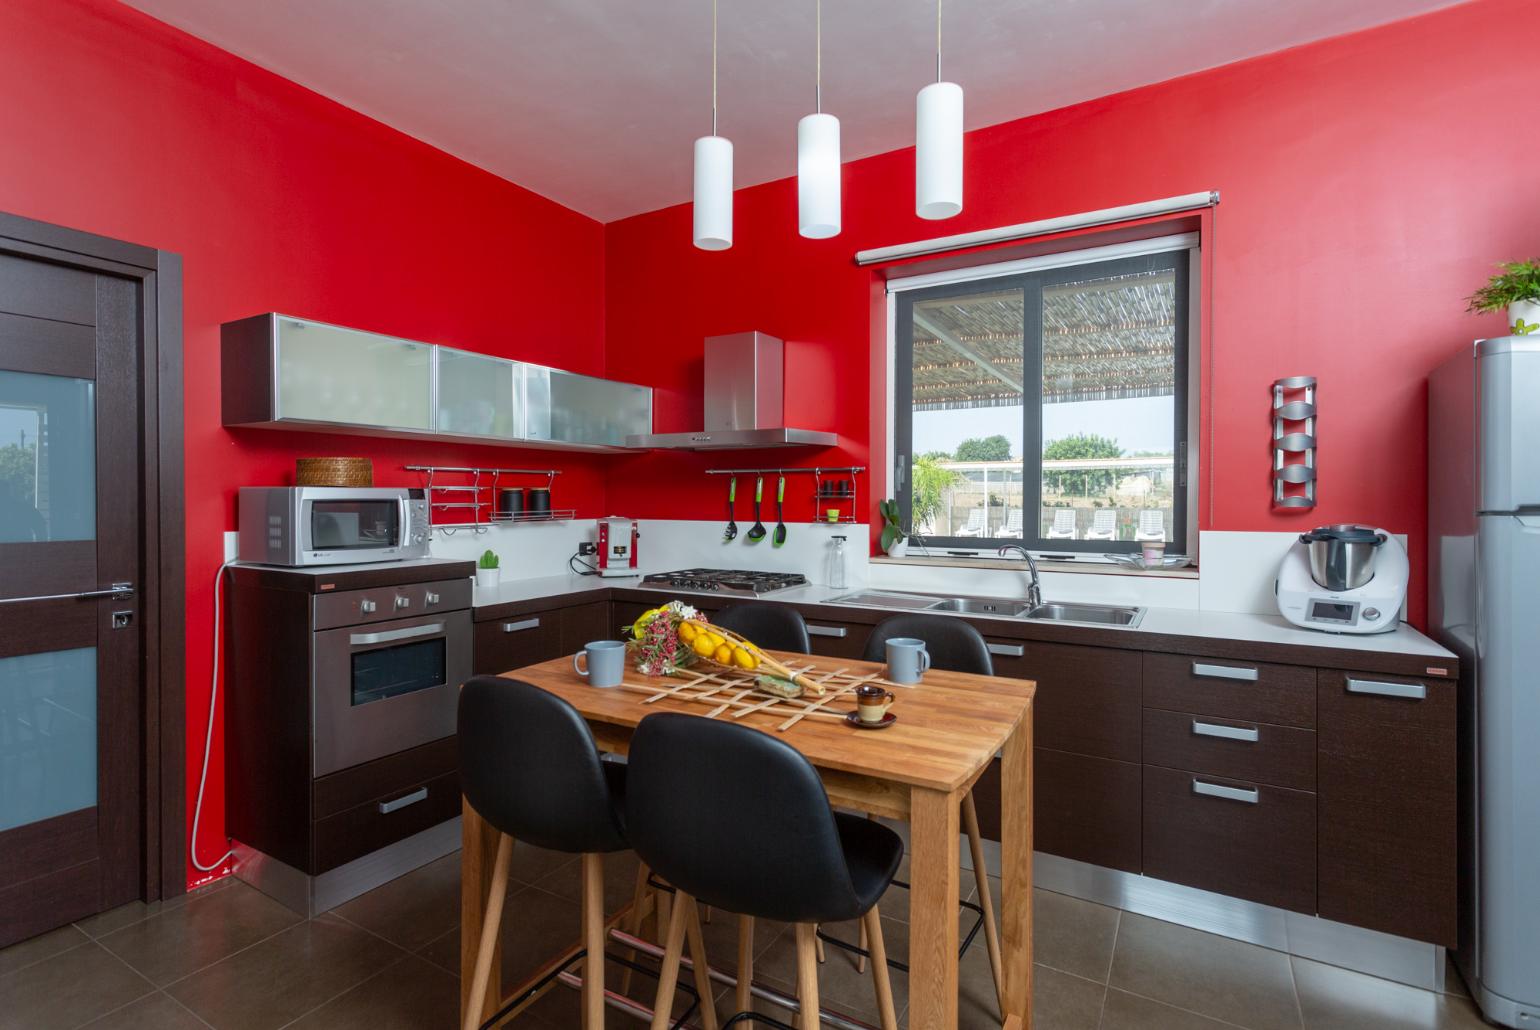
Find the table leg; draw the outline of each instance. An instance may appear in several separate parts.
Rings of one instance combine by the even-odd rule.
[[[958,1017],[959,879],[959,795],[915,787],[911,793],[910,832],[911,900],[909,1025],[930,1030],[956,1030]]]
[[[1003,749],[1001,794],[1002,820],[1002,901],[1001,938],[1004,1014],[1008,1026],[1016,1019],[1023,1030],[1030,1030],[1032,1021],[1033,965],[1033,755],[1032,714],[1030,710]]]
[[[483,929],[484,911],[493,882],[499,841],[502,835],[482,818],[467,801],[462,800],[462,818],[461,987],[461,1024],[466,1023],[472,1002],[473,976]],[[483,1003],[473,1025],[481,1025],[501,1004],[502,995],[501,972],[501,934],[492,940],[492,952]]]

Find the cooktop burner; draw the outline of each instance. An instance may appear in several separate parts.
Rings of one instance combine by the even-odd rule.
[[[755,596],[806,584],[808,579],[802,574],[790,573],[711,569],[692,569],[647,575],[642,581],[643,586],[670,587],[679,589],[750,596]]]

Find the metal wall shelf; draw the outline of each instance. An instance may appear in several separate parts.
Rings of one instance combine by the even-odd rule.
[[[469,520],[433,523],[432,529],[451,535],[460,529],[468,529],[477,534],[485,533],[494,525],[516,525],[568,521],[576,517],[575,509],[553,509],[540,513],[499,511],[496,507],[500,489],[505,488],[504,477],[545,477],[545,489],[551,491],[556,477],[562,470],[409,465],[403,469],[421,473],[431,510],[439,511],[467,511],[471,513]],[[435,482],[441,476],[470,477],[470,483],[451,483]],[[474,500],[437,500],[436,495],[463,496],[469,492]],[[484,501],[481,496],[484,490],[488,495]]]
[[[762,477],[809,474],[814,477],[812,496],[815,512],[822,514],[829,506],[842,509],[839,518],[832,522],[825,518],[814,518],[808,521],[813,525],[859,524],[859,490],[855,476],[867,470],[865,466],[846,466],[830,467],[816,466],[810,467],[724,469],[705,469],[707,475],[751,476]],[[826,475],[845,474],[850,476],[851,491],[847,494],[825,494],[823,487]],[[848,513],[843,507],[848,504]]]

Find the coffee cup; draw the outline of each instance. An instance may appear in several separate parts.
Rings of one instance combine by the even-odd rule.
[[[864,684],[856,690],[858,718],[864,723],[877,723],[882,721],[895,698],[893,693],[873,684]]]
[[[895,683],[906,684],[917,684],[931,667],[931,660],[923,640],[916,638],[895,637],[886,641],[887,678]]]
[[[1147,541],[1142,544],[1142,558],[1147,565],[1156,565],[1162,562],[1165,549],[1164,541]]]
[[[587,679],[590,686],[608,688],[619,686],[623,680],[626,654],[624,643],[620,641],[606,640],[588,643],[583,650],[573,655],[573,666],[575,673]]]

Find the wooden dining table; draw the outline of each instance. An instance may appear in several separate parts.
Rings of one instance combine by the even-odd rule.
[[[1000,919],[1003,1026],[1030,1027],[1032,987],[1032,862],[1033,858],[1032,709],[1035,687],[1033,681],[930,670],[918,685],[894,686],[893,725],[880,730],[859,729],[829,715],[803,717],[788,727],[786,714],[721,707],[664,695],[677,684],[673,678],[648,677],[628,666],[623,686],[597,689],[575,673],[570,656],[507,672],[502,675],[534,684],[570,702],[588,723],[600,750],[625,755],[636,724],[655,711],[675,711],[738,721],[783,738],[817,767],[833,805],[908,823],[910,856],[909,1026],[915,1030],[954,1030],[958,1021],[960,803],[997,753],[1001,758],[1001,856],[1002,908]],[[498,835],[467,803],[463,821],[461,946],[462,1010],[467,1004]],[[884,667],[854,660],[772,652],[781,661],[814,677],[828,673],[881,677]],[[480,1022],[505,1006],[496,959]],[[847,695],[829,706],[838,717],[853,709]]]

